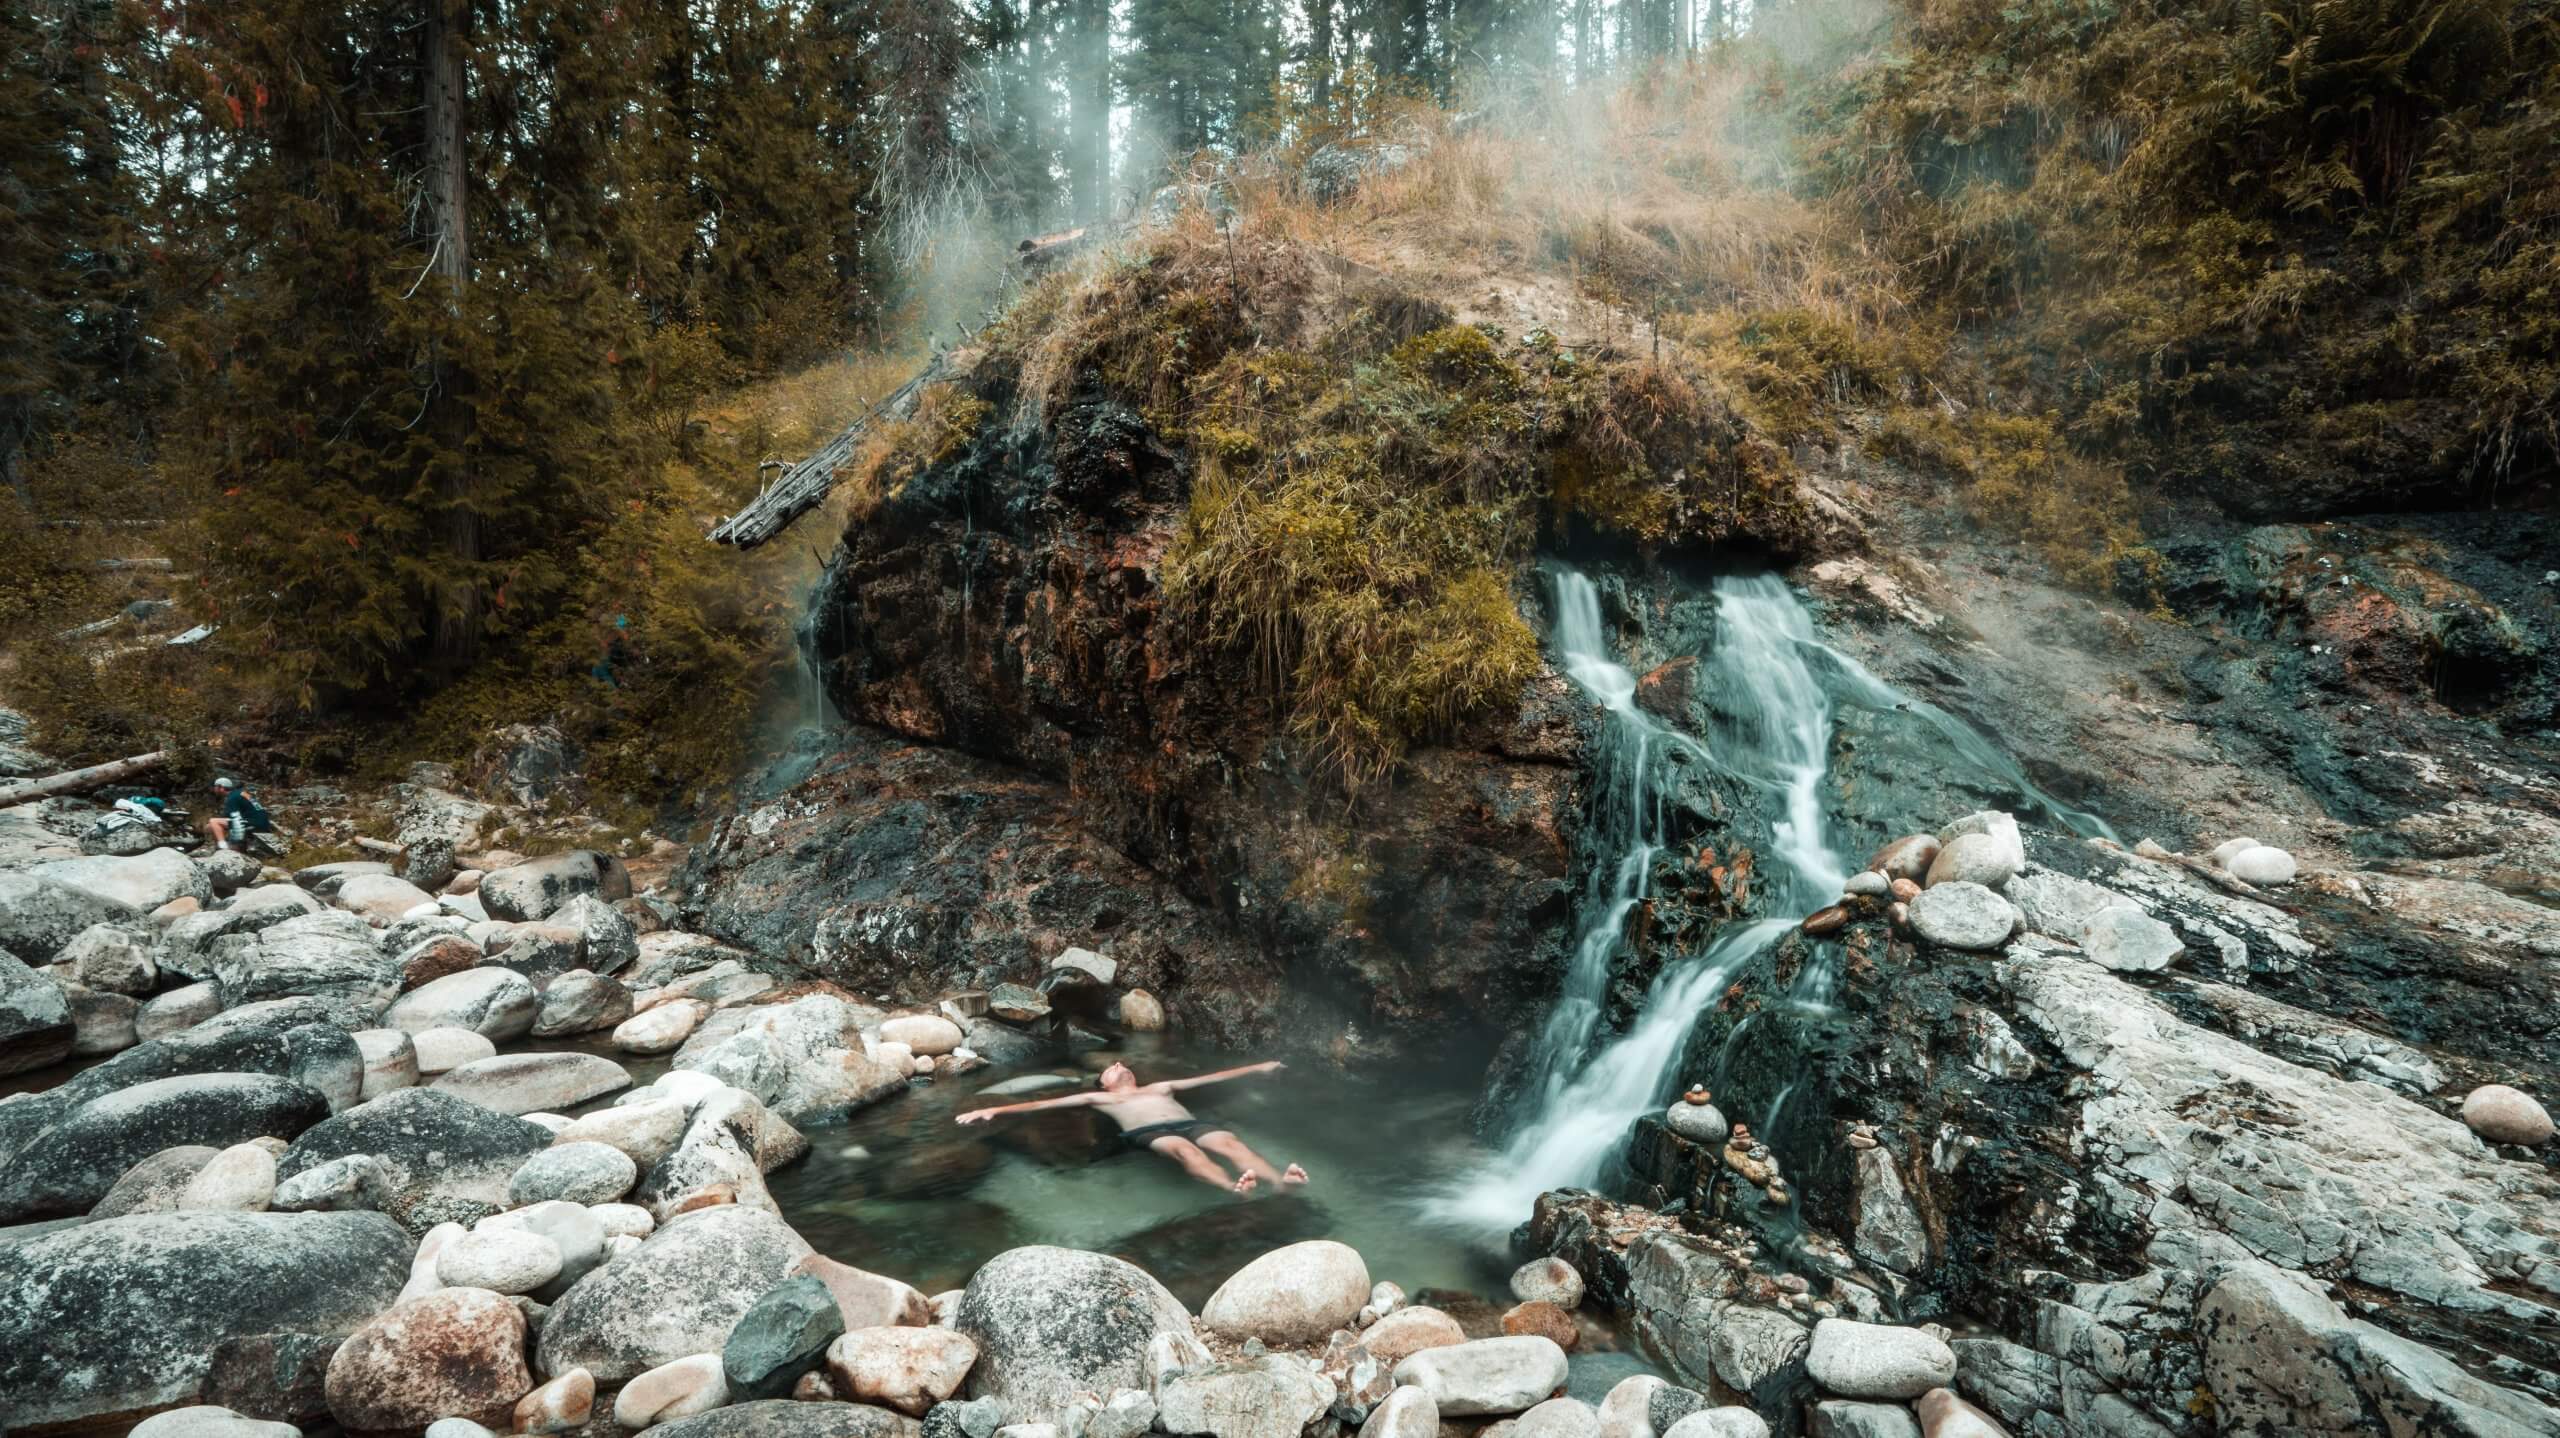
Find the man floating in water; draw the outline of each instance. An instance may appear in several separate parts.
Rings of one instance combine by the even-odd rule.
[[[1114,1062],[1101,1074],[1099,1089],[1056,1098],[979,1109],[958,1115],[958,1124],[978,1124],[1002,1115],[1082,1107],[1100,1108],[1122,1129],[1121,1140],[1131,1147],[1168,1157],[1194,1179],[1239,1194],[1249,1194],[1265,1180],[1291,1188],[1308,1182],[1308,1175],[1295,1163],[1281,1171],[1229,1131],[1194,1117],[1172,1094],[1231,1079],[1279,1070],[1284,1064],[1271,1061],[1192,1077],[1141,1084],[1125,1063]],[[1216,1160],[1223,1159],[1236,1170],[1232,1177]]]

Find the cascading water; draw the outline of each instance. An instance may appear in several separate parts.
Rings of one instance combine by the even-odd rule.
[[[1557,575],[1555,643],[1565,671],[1603,707],[1599,852],[1621,856],[1595,873],[1572,966],[1532,1057],[1528,1116],[1487,1171],[1445,1206],[1452,1216],[1493,1228],[1515,1224],[1543,1191],[1595,1181],[1634,1118],[1663,1102],[1694,1018],[1730,981],[1794,926],[1789,919],[1769,919],[1729,927],[1701,953],[1675,959],[1662,969],[1629,1029],[1595,1046],[1605,995],[1630,912],[1644,899],[1654,857],[1662,847],[1661,777],[1654,767],[1675,750],[1704,760],[1711,751],[1653,721],[1634,706],[1636,678],[1610,655],[1595,588],[1585,576],[1561,569]],[[1790,911],[1832,901],[1844,878],[1842,862],[1830,847],[1821,807],[1831,729],[1830,702],[1805,660],[1811,622],[1778,579],[1763,576],[1718,581],[1717,642],[1706,664],[1707,680],[1737,716],[1730,734],[1715,735],[1714,761],[1781,796],[1775,872]],[[1603,871],[1611,888],[1605,897],[1596,891]]]
[[[1837,704],[1912,715],[1939,732],[1960,762],[2079,832],[2115,837],[2102,820],[2061,804],[2032,784],[2014,762],[1961,720],[1903,695],[1817,636],[1809,613],[1775,575],[1727,576],[1715,582],[1716,639],[1704,667],[1715,716],[1705,745],[1659,723],[1636,706],[1637,680],[1612,654],[1595,586],[1583,574],[1556,571],[1553,645],[1564,670],[1604,711],[1595,757],[1594,848],[1601,856],[1580,912],[1583,926],[1559,997],[1530,1055],[1522,1121],[1498,1157],[1460,1191],[1434,1207],[1444,1217],[1484,1229],[1508,1229],[1549,1189],[1593,1184],[1637,1118],[1671,1098],[1689,1035],[1701,1010],[1796,926],[1795,917],[1838,901],[1849,867],[1825,818]],[[1703,951],[1666,962],[1624,1033],[1602,1035],[1605,1003],[1632,913],[1646,898],[1655,859],[1664,847],[1664,763],[1706,762],[1769,796],[1774,841],[1759,883],[1780,885],[1770,918],[1726,927]],[[1827,944],[1812,949],[1787,998],[1796,1005],[1827,1009],[1837,982],[1839,953]],[[1796,1085],[1788,1084],[1759,1121],[1772,1131]]]

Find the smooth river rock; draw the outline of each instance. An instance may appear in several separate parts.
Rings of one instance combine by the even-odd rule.
[[[59,983],[8,954],[0,953],[0,1076],[45,1068],[68,1057],[78,1036],[68,997]]]
[[[1815,1324],[1805,1362],[1810,1375],[1829,1392],[1851,1398],[1908,1400],[1954,1381],[1957,1357],[1947,1343],[1917,1328],[1826,1318]]]
[[[2506,1085],[2492,1084],[2475,1088],[2464,1099],[2459,1116],[2480,1137],[2494,1143],[2538,1145],[2553,1137],[2554,1120],[2540,1103],[2522,1091]]]
[[[1960,882],[1997,887],[2016,877],[2023,863],[2022,849],[2014,854],[1995,837],[1978,833],[1962,835],[1944,845],[1927,872],[1923,887],[1934,888],[1947,883]]]
[[[134,1165],[162,1150],[183,1144],[231,1145],[262,1136],[293,1137],[330,1116],[327,1098],[309,1086],[269,1074],[217,1073],[183,1075],[135,1085],[85,1102],[45,1130],[0,1168],[0,1221],[88,1211]]]
[[[1346,1245],[1326,1239],[1296,1243],[1259,1256],[1228,1278],[1209,1298],[1200,1313],[1200,1326],[1238,1341],[1254,1337],[1274,1346],[1290,1346],[1319,1341],[1334,1330],[1349,1326],[1368,1299],[1371,1281],[1361,1254]]]
[[[826,1365],[837,1394],[855,1401],[879,1404],[921,1418],[931,1407],[954,1396],[979,1357],[978,1345],[966,1336],[949,1328],[896,1326],[849,1330],[836,1337],[825,1350]]]
[[[476,890],[484,909],[494,918],[519,923],[547,918],[578,894],[594,894],[609,902],[630,897],[632,891],[627,871],[618,859],[592,851],[579,850],[532,859],[485,875]]]
[[[309,1129],[292,1143],[278,1166],[280,1179],[286,1180],[326,1162],[357,1153],[381,1158],[395,1193],[413,1196],[428,1194],[497,1206],[506,1204],[508,1181],[527,1158],[549,1146],[552,1136],[542,1127],[432,1089],[393,1090]]]
[[[1908,909],[1911,926],[1924,940],[1939,947],[1967,951],[1985,951],[1998,948],[2008,940],[2018,921],[2017,910],[1998,894],[1976,882],[1952,881],[1933,884],[1912,901]]]
[[[1163,1334],[1194,1342],[1191,1317],[1171,1293],[1135,1265],[1100,1254],[1047,1246],[1026,1246],[1001,1253],[979,1268],[963,1291],[953,1326],[977,1344],[981,1353],[966,1385],[969,1397],[1000,1400],[1009,1422],[1062,1422],[1079,1394],[1147,1386],[1145,1364],[1150,1342]]]
[[[698,1210],[665,1222],[632,1251],[587,1273],[553,1304],[541,1328],[538,1366],[545,1376],[584,1366],[608,1386],[688,1355],[710,1354],[716,1357],[737,1321],[811,1251],[805,1241],[771,1210],[729,1204]]]
[[[216,1349],[237,1338],[266,1333],[303,1333],[334,1341],[392,1304],[408,1269],[411,1241],[392,1220],[374,1213],[293,1214],[171,1211],[105,1219],[0,1246],[0,1395],[7,1395],[10,1427],[126,1420],[156,1408],[198,1402]]]
[[[721,1351],[724,1379],[734,1397],[742,1400],[789,1397],[802,1376],[816,1370],[825,1360],[829,1345],[847,1329],[833,1297],[819,1279],[804,1274],[788,1278],[759,1297],[731,1331]]]
[[[1417,1305],[1399,1309],[1382,1317],[1361,1336],[1361,1341],[1374,1357],[1391,1366],[1419,1351],[1467,1342],[1463,1328],[1455,1318],[1437,1307]]]
[[[1295,1438],[1309,1423],[1322,1416],[1335,1398],[1335,1386],[1308,1360],[1292,1354],[1271,1354],[1244,1361],[1189,1368],[1162,1380],[1155,1391],[1159,1406],[1158,1427],[1177,1435],[1209,1435],[1213,1438]]]
[[[521,974],[503,967],[480,967],[434,979],[393,1000],[383,1019],[386,1025],[415,1035],[444,1027],[473,1031],[496,1043],[522,1037],[532,1029],[543,1002],[532,981]]]
[[[432,1090],[450,1093],[502,1113],[558,1112],[631,1085],[630,1075],[622,1066],[599,1055],[561,1052],[553,1053],[504,1054],[472,1062],[438,1076],[430,1086]]]
[[[1398,1363],[1393,1373],[1397,1384],[1425,1387],[1445,1418],[1519,1413],[1544,1400],[1565,1386],[1568,1361],[1564,1350],[1548,1338],[1534,1336],[1504,1336],[1419,1351]]]
[[[344,1428],[357,1432],[415,1430],[444,1417],[459,1417],[502,1428],[510,1423],[515,1405],[534,1385],[524,1357],[526,1321],[517,1303],[495,1292],[469,1287],[450,1287],[398,1303],[356,1330],[336,1352],[328,1365],[325,1388],[330,1415]]]
[[[638,1178],[638,1166],[628,1154],[602,1141],[561,1141],[528,1159],[509,1180],[510,1203],[520,1206],[551,1200],[564,1200],[581,1204],[610,1203],[628,1193]]]

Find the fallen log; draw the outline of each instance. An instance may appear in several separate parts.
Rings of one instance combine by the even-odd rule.
[[[949,368],[947,355],[937,355],[923,370],[857,418],[824,447],[790,467],[750,503],[712,528],[710,541],[749,550],[772,540],[802,515],[822,504],[835,482],[838,470],[855,455],[869,426],[882,417],[901,419],[911,416],[924,389],[944,377]]]
[[[0,807],[8,807],[58,795],[76,793],[140,776],[164,765],[170,757],[166,750],[149,753],[44,777],[0,785]]]
[[[405,859],[406,851],[404,847],[394,842],[363,836],[352,839],[353,846],[368,852],[378,854],[395,861]]]
[[[1098,227],[1085,226],[1024,239],[1017,247],[1016,263],[1027,271],[1038,271],[1070,258],[1088,248],[1098,237]]]

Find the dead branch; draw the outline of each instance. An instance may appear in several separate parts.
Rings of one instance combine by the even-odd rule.
[[[171,757],[166,750],[149,753],[44,777],[0,785],[0,809],[49,797],[80,792],[140,776],[162,766]]]

